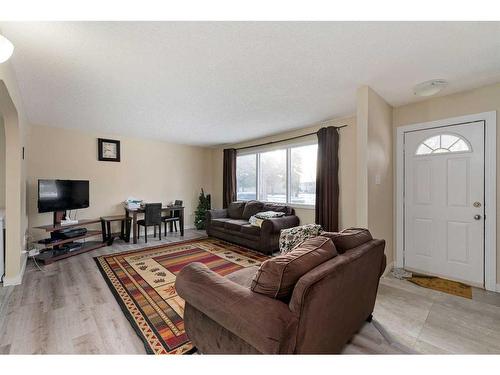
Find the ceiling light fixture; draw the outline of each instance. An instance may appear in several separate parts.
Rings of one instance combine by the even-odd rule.
[[[0,64],[5,62],[6,61],[12,56],[14,48],[13,44],[6,38],[4,36],[0,35]]]
[[[434,95],[438,93],[444,89],[448,84],[447,80],[441,79],[433,79],[416,85],[414,88],[414,95],[425,97]]]

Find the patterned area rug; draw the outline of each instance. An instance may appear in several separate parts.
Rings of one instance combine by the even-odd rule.
[[[211,238],[207,238],[102,256],[94,258],[105,279],[127,318],[143,341],[147,352],[153,354],[183,354],[192,352],[193,346],[185,333],[183,320],[184,302],[176,293],[174,285],[176,276],[185,265],[194,262],[201,262],[220,275],[226,275],[246,267],[258,265],[268,257],[239,246]]]
[[[409,281],[419,286],[435,290],[465,298],[472,299],[472,288],[468,285],[458,282],[431,276],[414,275],[413,277],[406,279]]]

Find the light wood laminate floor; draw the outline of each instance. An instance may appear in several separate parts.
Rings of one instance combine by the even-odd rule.
[[[117,241],[110,247],[103,248],[49,265],[41,272],[30,262],[27,267],[22,286],[0,287],[0,353],[24,354],[41,353],[62,354],[66,353],[83,354],[145,354],[144,346],[125,317],[95,264],[94,256],[145,247],[143,242],[133,245]],[[474,299],[469,300],[422,288],[405,281],[384,277],[381,282],[374,314],[376,324],[367,324],[345,349],[343,353],[397,353],[408,352],[431,353],[500,353],[500,298],[498,294],[475,290]],[[183,239],[177,233],[169,234],[161,243],[167,243],[206,236],[203,231],[187,230]],[[158,239],[151,239],[147,246],[159,245]]]

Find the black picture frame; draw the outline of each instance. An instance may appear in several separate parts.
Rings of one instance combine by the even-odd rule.
[[[103,161],[120,162],[121,157],[120,148],[120,142],[121,141],[117,140],[98,138],[98,159],[99,161]],[[104,142],[108,143],[112,143],[116,144],[116,149],[117,151],[116,158],[107,158],[103,156],[103,144]]]

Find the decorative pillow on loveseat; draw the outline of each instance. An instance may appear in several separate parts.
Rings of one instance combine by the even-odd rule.
[[[348,228],[338,232],[321,232],[321,236],[323,236],[331,238],[336,247],[338,253],[342,254],[348,250],[361,245],[373,239],[371,234],[368,229],[362,228]]]
[[[256,214],[255,215],[256,218],[263,219],[268,219],[285,216],[285,213],[283,212],[269,211],[263,211],[265,212],[260,212]]]
[[[296,283],[304,274],[326,261],[337,256],[337,252],[333,243],[329,237],[316,236],[316,237],[307,239],[294,249],[286,254],[277,256],[269,259],[263,262],[252,280],[251,290],[257,293],[263,294],[269,297],[286,301],[290,298]]]
[[[316,224],[308,224],[300,226],[281,230],[280,234],[279,245],[280,253],[285,254],[290,251],[306,239],[315,237],[319,235],[321,230],[321,226]]]
[[[242,218],[246,220],[249,220],[251,216],[252,216],[262,211],[264,204],[264,203],[259,201],[253,200],[246,202],[245,207],[242,214]]]
[[[245,206],[245,202],[236,201],[230,203],[227,209],[227,213],[229,218],[234,219],[241,219],[243,215],[243,213]]]
[[[269,219],[281,217],[285,216],[285,212],[265,211],[264,212],[260,212],[250,217],[249,222],[252,226],[262,227],[261,226],[263,221],[267,219]]]

